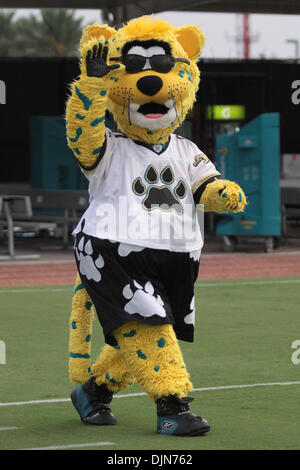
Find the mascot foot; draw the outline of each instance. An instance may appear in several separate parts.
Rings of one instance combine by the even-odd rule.
[[[175,395],[169,395],[168,397],[164,397],[157,400],[157,432],[161,434],[184,436],[194,436],[206,433],[206,432],[210,431],[210,424],[203,418],[194,414],[190,411],[188,403],[193,400],[193,398],[185,397],[180,399]]]
[[[83,422],[87,424],[100,425],[116,425],[116,418],[111,411],[109,404],[111,402],[113,395],[107,388],[105,384],[98,386],[95,381],[94,376],[85,383],[76,387],[71,394],[71,400]]]

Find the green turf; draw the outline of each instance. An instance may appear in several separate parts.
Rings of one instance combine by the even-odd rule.
[[[211,432],[201,437],[183,438],[157,435],[154,431],[156,424],[155,407],[146,396],[142,396],[114,399],[112,407],[118,419],[118,425],[110,427],[91,427],[82,425],[70,402],[0,407],[0,428],[17,427],[21,429],[0,431],[0,449],[32,448],[106,441],[115,444],[94,449],[172,449],[184,450],[197,449],[300,449],[299,395],[300,385],[278,385],[239,389],[196,391],[191,394],[195,399],[191,406],[192,410],[205,416],[213,426]],[[300,381],[300,366],[292,363],[292,341],[300,339],[299,322],[300,287],[298,282],[284,282],[296,280],[300,282],[300,278],[284,278],[282,284],[278,278],[257,285],[258,280],[200,281],[195,288],[197,309],[195,343],[180,343],[195,388],[245,384],[296,381]],[[44,287],[31,288],[0,288],[1,315],[0,320],[0,340],[5,341],[7,350],[5,366],[0,364],[0,402],[15,402],[41,399],[68,398],[72,387],[68,378],[68,322],[71,304],[72,288],[67,286]],[[93,335],[93,358],[97,355],[102,343],[102,333],[96,320]],[[134,385],[122,393],[143,392],[138,385]]]

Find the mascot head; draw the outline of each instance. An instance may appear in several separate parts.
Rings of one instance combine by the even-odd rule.
[[[109,64],[119,63],[125,65],[125,72],[115,82],[112,78],[112,85],[109,93],[108,108],[112,113],[119,128],[122,132],[133,139],[152,144],[163,143],[167,141],[170,134],[182,123],[187,113],[192,107],[199,84],[200,73],[197,65],[197,61],[204,44],[204,36],[197,26],[191,25],[176,28],[165,21],[160,19],[154,20],[152,16],[145,16],[132,20],[117,30],[105,25],[94,24],[85,29],[82,39],[81,44],[93,38],[105,37],[109,45]]]

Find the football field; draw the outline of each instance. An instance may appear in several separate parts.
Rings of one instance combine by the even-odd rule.
[[[299,404],[300,382],[300,277],[237,279],[214,281],[196,281],[196,328],[194,344],[179,342],[195,389],[190,394],[195,399],[191,405],[192,411],[205,417],[211,423],[211,432],[204,436],[192,437],[163,436],[156,434],[156,407],[137,384],[116,395],[111,406],[119,422],[116,426],[96,427],[82,424],[69,399],[72,388],[68,376],[68,326],[73,286],[58,286],[0,287],[1,316],[0,333],[1,346],[0,363],[0,449],[77,449],[136,450],[265,449],[300,449],[300,421]],[[102,332],[96,319],[93,324],[92,355],[95,360],[103,343]]]

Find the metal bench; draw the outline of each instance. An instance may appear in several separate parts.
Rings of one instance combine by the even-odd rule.
[[[14,240],[14,220],[20,218],[30,218],[32,215],[32,210],[30,198],[29,196],[21,195],[0,195],[0,216],[3,210],[5,219],[1,223],[3,226],[6,222],[8,234],[8,255],[1,255],[0,260],[13,259],[35,259],[41,257],[35,254],[19,255],[17,256],[15,253]]]
[[[53,222],[63,227],[63,245],[67,247],[69,240],[69,231],[70,225],[75,225],[79,220],[80,216],[87,207],[88,205],[88,192],[83,190],[58,190],[31,190],[29,194],[30,195],[33,211],[32,221],[47,222]]]
[[[12,210],[10,219],[4,212],[5,219],[2,223],[6,223],[9,234],[9,241],[13,236],[14,229],[13,227],[17,225],[29,228],[35,224],[52,223],[62,226],[63,230],[63,247],[66,248],[69,243],[69,233],[70,225],[74,225],[78,222],[81,215],[88,205],[88,192],[85,190],[49,190],[27,189],[19,190],[18,195],[12,194],[16,191],[10,187],[2,187],[0,189],[0,197],[4,207],[4,198],[13,197],[13,196],[22,198],[27,204],[27,209],[21,212],[16,210],[16,206],[10,206]],[[29,201],[30,205],[31,210],[29,210]]]

